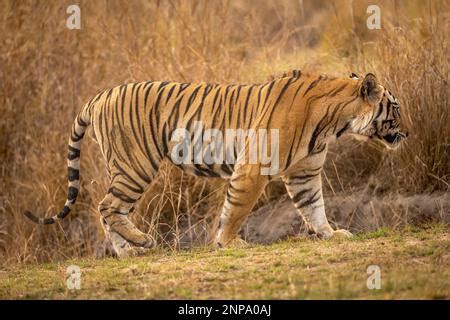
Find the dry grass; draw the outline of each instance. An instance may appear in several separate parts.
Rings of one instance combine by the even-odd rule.
[[[398,97],[413,135],[401,150],[389,153],[374,145],[363,145],[346,139],[332,149],[325,170],[324,181],[327,196],[347,195],[369,185],[376,195],[443,193],[448,197],[450,170],[449,148],[450,144],[448,92],[448,30],[449,6],[447,1],[379,1],[382,11],[382,30],[368,31],[365,24],[367,1],[359,1],[351,6],[351,1],[264,1],[256,6],[250,1],[81,1],[82,31],[71,31],[65,28],[66,3],[55,1],[12,1],[5,1],[0,8],[0,203],[0,263],[48,261],[94,255],[103,237],[98,222],[97,204],[103,196],[106,184],[103,161],[96,145],[87,138],[82,148],[82,190],[74,213],[59,225],[45,228],[33,226],[23,219],[22,213],[26,208],[47,216],[56,213],[66,198],[66,178],[65,159],[67,138],[72,120],[82,105],[98,91],[124,82],[155,79],[225,82],[262,82],[270,75],[292,68],[310,69],[337,75],[374,72]],[[223,199],[223,182],[201,180],[184,175],[170,166],[166,166],[147,193],[134,217],[140,228],[150,233],[163,244],[174,248],[189,231],[208,234]],[[267,189],[260,205],[285,193],[280,185],[276,183]]]

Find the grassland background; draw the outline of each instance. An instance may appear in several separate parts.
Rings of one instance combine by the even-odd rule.
[[[59,210],[66,196],[66,146],[71,123],[83,104],[100,90],[126,82],[149,80],[203,81],[237,83],[265,82],[271,75],[295,68],[342,76],[372,72],[398,97],[411,136],[402,148],[394,152],[388,152],[373,144],[363,144],[346,138],[331,149],[323,176],[326,199],[344,200],[351,194],[364,194],[384,202],[382,207],[371,204],[363,214],[378,218],[376,226],[399,227],[411,223],[410,214],[414,211],[416,224],[431,220],[448,220],[450,161],[449,157],[450,143],[448,92],[449,70],[449,1],[377,1],[382,13],[382,30],[367,30],[366,23],[368,1],[286,1],[139,1],[22,1],[2,0],[0,6],[0,264],[53,261],[95,255],[103,236],[98,219],[97,204],[103,197],[107,183],[103,160],[95,143],[86,138],[82,145],[81,192],[75,209],[65,221],[50,227],[38,227],[24,220],[22,213],[26,208],[48,217]],[[225,183],[186,176],[170,165],[166,165],[145,196],[133,218],[141,229],[152,234],[161,244],[175,248],[186,233],[194,231],[207,239],[223,200]],[[81,5],[82,30],[68,30],[65,25],[67,5]],[[285,193],[281,183],[272,183],[257,206],[262,206]],[[419,198],[414,209],[407,202],[398,205],[398,197]],[[341,211],[345,219],[351,219],[352,212]],[[374,225],[361,223],[360,232]]]

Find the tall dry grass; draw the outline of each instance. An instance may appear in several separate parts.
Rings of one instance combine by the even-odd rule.
[[[103,196],[107,183],[103,161],[95,143],[86,139],[82,146],[81,193],[74,212],[62,223],[49,227],[37,227],[24,220],[22,213],[26,208],[47,216],[56,213],[66,198],[66,145],[71,122],[83,103],[100,90],[125,82],[155,79],[225,82],[262,82],[270,75],[294,68],[308,69],[338,75],[373,72],[398,96],[411,133],[408,143],[398,151],[390,153],[372,144],[366,145],[347,139],[332,148],[325,168],[324,181],[326,196],[342,196],[370,186],[370,192],[381,194],[413,194],[439,192],[447,196],[450,171],[449,151],[448,60],[449,4],[445,1],[379,1],[382,12],[382,29],[369,31],[365,25],[367,1],[257,1],[140,1],[81,1],[82,30],[68,30],[65,25],[67,3],[59,1],[9,1],[0,6],[0,235],[0,263],[48,261],[96,254],[103,237],[98,221],[97,204]],[[225,182],[192,178],[167,164],[141,202],[134,219],[141,229],[153,235],[160,243],[175,247],[194,234],[205,240],[223,200]],[[280,183],[274,183],[266,191],[260,205],[285,193]]]

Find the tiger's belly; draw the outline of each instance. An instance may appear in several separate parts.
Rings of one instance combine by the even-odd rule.
[[[178,164],[174,163],[176,166],[185,172],[192,175],[197,176],[215,178],[230,179],[231,176],[234,170],[234,165],[230,164],[215,164],[211,165],[203,164]]]

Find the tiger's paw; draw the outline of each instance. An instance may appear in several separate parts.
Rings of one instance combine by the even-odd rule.
[[[154,241],[146,234],[142,232],[138,229],[135,226],[127,217],[122,215],[114,214],[107,218],[107,223],[111,232],[116,234],[124,240],[128,242],[133,246],[146,248],[150,248],[154,245]]]
[[[353,234],[347,230],[343,229],[338,229],[333,232],[333,236],[332,237],[336,239],[348,239],[354,236],[353,235]]]
[[[224,242],[216,241],[215,247],[218,249],[225,248],[230,248],[239,249],[249,247],[249,244],[244,240],[238,237],[234,239],[229,241],[225,244],[222,243]]]
[[[116,251],[117,257],[120,259],[128,258],[133,257],[143,256],[147,254],[149,250],[150,249],[139,247],[130,247],[125,250]]]
[[[131,257],[142,256],[146,255],[149,251],[150,250],[149,248],[137,247],[131,247],[126,253],[126,257]]]
[[[149,251],[150,245],[146,247],[135,246],[125,239],[120,235],[113,231],[109,231],[108,237],[111,242],[115,255],[119,258],[125,258],[145,255]]]
[[[249,243],[244,240],[244,239],[238,237],[234,239],[226,246],[230,248],[235,248],[239,249],[240,248],[244,248],[249,247]]]
[[[125,245],[119,247],[115,246],[114,245],[114,250],[117,257],[120,259],[133,257],[142,256],[149,252],[150,248],[138,247],[132,245],[127,242]]]
[[[324,240],[339,239],[348,239],[352,237],[353,235],[348,230],[342,229],[334,230],[330,227],[328,226],[325,228],[323,228],[317,232],[319,238]]]

